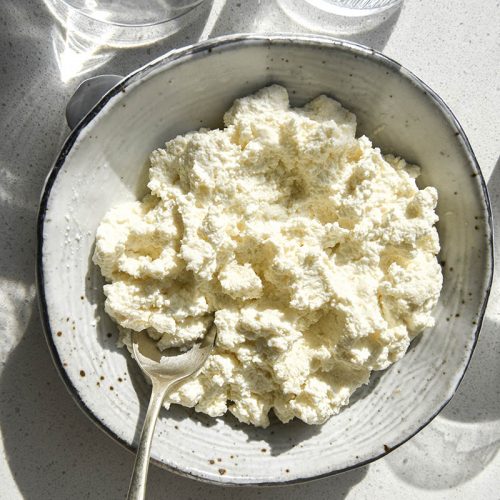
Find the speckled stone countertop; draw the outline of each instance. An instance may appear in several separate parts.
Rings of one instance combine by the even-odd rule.
[[[138,49],[87,49],[82,57],[77,55],[82,48],[58,25],[41,0],[7,0],[0,3],[0,218],[1,222],[0,253],[0,499],[124,498],[134,457],[98,430],[73,402],[54,368],[43,336],[35,297],[34,272],[36,210],[45,177],[68,131],[64,117],[65,104],[81,80],[94,74],[110,73],[125,74],[170,49],[210,37],[237,32],[307,32],[315,29],[291,20],[273,0],[214,0],[197,20],[162,42]],[[150,470],[148,498],[202,499],[317,499],[468,498],[499,499],[500,458],[497,454],[500,444],[500,282],[497,275],[479,342],[469,369],[454,399],[426,429],[382,460],[341,475],[306,484],[280,488],[226,489],[181,478],[155,467]],[[441,0],[406,0],[400,13],[370,32],[346,37],[373,47],[404,64],[440,94],[457,116],[469,138],[487,181],[496,218],[496,231],[500,234],[500,160],[498,62],[500,58],[497,21],[500,14],[498,1]]]

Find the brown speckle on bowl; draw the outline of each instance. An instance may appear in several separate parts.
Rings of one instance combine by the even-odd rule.
[[[80,370],[80,375],[81,377],[85,377],[86,375],[86,374],[84,370]]]
[[[266,453],[267,451],[267,449],[266,448],[262,448],[261,451],[262,453]]]
[[[62,332],[61,331],[57,331],[56,334],[56,335],[60,337],[61,335],[62,337]]]
[[[285,469],[285,473],[289,473],[291,471],[288,469],[289,468]]]
[[[385,444],[383,446],[385,453],[389,453],[392,449],[392,448]]]
[[[213,465],[214,463],[215,465],[215,460],[211,459],[209,460],[209,464]]]
[[[221,468],[220,467],[218,471],[220,475],[222,475],[226,474],[227,471],[225,470],[227,469]]]

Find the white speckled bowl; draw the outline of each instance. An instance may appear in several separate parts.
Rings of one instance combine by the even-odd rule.
[[[268,484],[296,482],[340,472],[374,460],[406,441],[428,423],[452,397],[465,371],[476,342],[488,295],[493,269],[491,218],[485,184],[465,134],[449,109],[426,85],[397,63],[368,48],[324,37],[243,35],[216,39],[172,52],[136,71],[111,90],[70,134],[48,178],[41,201],[38,230],[39,246],[37,275],[41,308],[49,345],[64,381],[83,410],[107,433],[129,448],[135,448],[149,390],[126,351],[116,348],[115,327],[103,312],[102,278],[91,262],[95,230],[104,213],[114,204],[140,196],[145,191],[144,166],[150,152],[174,136],[203,126],[216,127],[233,100],[274,82],[287,86],[294,104],[300,105],[323,92],[336,98],[359,117],[359,132],[367,134],[385,152],[394,152],[423,167],[420,184],[437,186],[440,196],[438,211],[445,285],[436,312],[437,326],[416,339],[405,358],[383,373],[373,377],[370,385],[357,392],[348,408],[322,426],[308,426],[297,421],[286,425],[275,423],[264,431],[240,424],[230,417],[213,419],[178,406],[161,415],[151,455],[156,464],[188,476],[225,484]]]

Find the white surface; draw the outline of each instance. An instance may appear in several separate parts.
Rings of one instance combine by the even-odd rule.
[[[133,457],[98,430],[73,403],[52,365],[42,334],[35,299],[34,281],[35,221],[38,198],[48,169],[67,132],[64,121],[64,104],[82,77],[100,73],[126,73],[168,49],[211,36],[240,31],[305,31],[267,1],[216,1],[208,18],[202,19],[162,43],[146,48],[116,52],[91,50],[84,56],[74,54],[75,40],[60,35],[56,24],[39,0],[1,3],[0,8],[2,69],[0,73],[0,215],[2,227],[0,242],[0,343],[1,361],[0,386],[0,422],[3,449],[0,464],[0,498],[119,498],[125,495]],[[500,457],[496,456],[500,442],[500,342],[497,335],[500,321],[500,286],[496,279],[481,336],[470,367],[456,396],[438,418],[417,436],[384,459],[357,470],[309,484],[275,489],[223,489],[183,479],[153,467],[150,472],[149,498],[362,498],[499,498]],[[379,49],[411,69],[443,97],[455,113],[469,137],[489,185],[495,214],[500,221],[500,181],[497,71],[499,55],[497,26],[499,9],[495,2],[407,0],[397,21],[368,34],[350,37]],[[70,78],[80,68],[91,69],[85,75]]]

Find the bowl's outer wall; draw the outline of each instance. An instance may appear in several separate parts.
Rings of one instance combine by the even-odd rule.
[[[467,366],[487,299],[492,272],[491,235],[488,204],[482,179],[465,136],[439,99],[401,67],[373,51],[324,38],[231,37],[174,53],[143,68],[111,92],[73,133],[48,180],[41,207],[39,233],[41,249],[38,273],[42,309],[55,359],[77,399],[113,435],[127,445],[138,441],[138,420],[142,420],[148,389],[126,352],[116,348],[115,327],[103,311],[102,279],[91,259],[96,228],[109,207],[145,194],[148,153],[175,135],[203,127],[217,127],[233,100],[274,82],[287,87],[292,104],[300,105],[323,93],[334,97],[358,116],[359,132],[367,135],[386,153],[395,153],[422,167],[420,186],[433,185],[439,190],[439,225],[445,281],[434,328],[424,333],[407,355],[354,398],[355,402],[322,426],[307,426],[299,422],[256,430],[229,418],[216,420],[183,408],[174,407],[160,418],[152,451],[153,460],[171,469],[209,481],[258,484],[299,481],[344,470],[376,458],[409,438],[431,419],[452,396]]]

